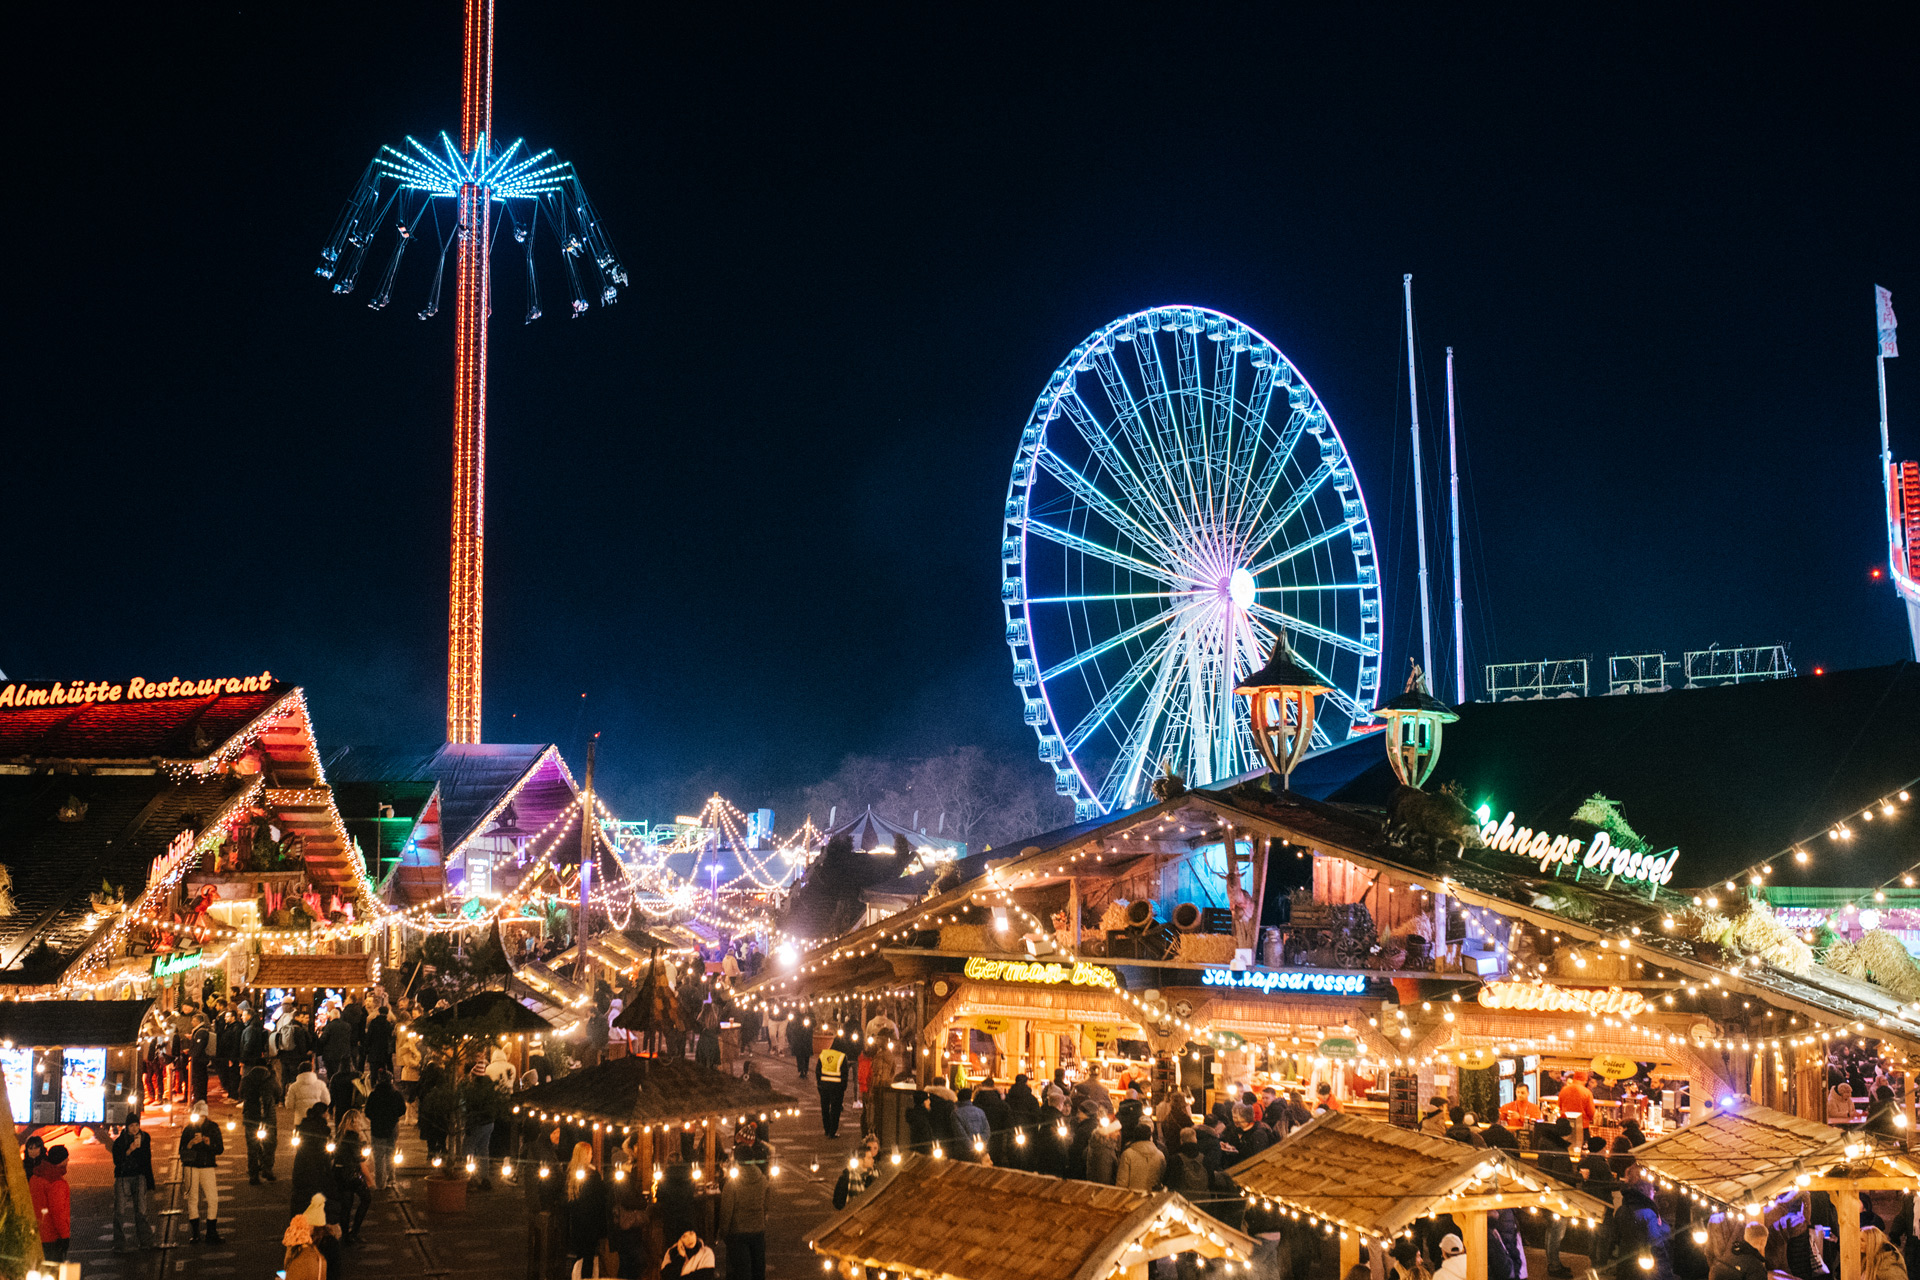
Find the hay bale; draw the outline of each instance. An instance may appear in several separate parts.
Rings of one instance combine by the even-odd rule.
[[[1198,964],[1215,965],[1229,964],[1234,958],[1237,938],[1230,934],[1207,934],[1189,933],[1179,935],[1178,959]]]
[[[1806,974],[1813,965],[1812,949],[1804,940],[1777,919],[1765,901],[1754,900],[1744,914],[1732,922],[1730,936],[1732,948],[1740,955],[1757,955],[1776,967],[1795,974]]]
[[[1006,949],[989,926],[975,924],[951,924],[940,927],[940,949],[946,951],[970,952],[977,953],[1002,950]]]
[[[1866,933],[1852,949],[1852,959],[1865,967],[1872,982],[1905,1000],[1920,999],[1920,971],[1898,937],[1884,929],[1875,929]]]

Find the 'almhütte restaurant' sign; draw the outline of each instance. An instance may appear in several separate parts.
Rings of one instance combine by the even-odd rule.
[[[192,680],[173,678],[163,681],[149,681],[136,676],[121,684],[102,681],[42,682],[12,682],[0,687],[0,709],[76,706],[89,704],[217,696],[268,691],[273,685],[272,673],[264,671],[256,676]]]
[[[1480,836],[1491,849],[1527,858],[1538,858],[1541,872],[1578,862],[1582,868],[1650,885],[1662,885],[1671,882],[1679,852],[1677,848],[1664,855],[1646,855],[1612,843],[1607,831],[1598,831],[1584,848],[1581,840],[1514,825],[1514,814],[1510,811],[1501,822],[1484,821]]]

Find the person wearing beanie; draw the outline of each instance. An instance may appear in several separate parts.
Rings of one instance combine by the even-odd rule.
[[[32,1204],[35,1211],[44,1258],[51,1262],[64,1262],[67,1258],[71,1228],[71,1188],[66,1180],[68,1153],[64,1146],[56,1144],[46,1150],[29,1180]]]
[[[313,1238],[313,1229],[304,1215],[294,1215],[283,1235],[284,1253],[282,1275],[286,1280],[326,1280],[326,1264]]]
[[[219,1196],[217,1182],[217,1159],[223,1153],[224,1145],[220,1126],[209,1117],[207,1103],[198,1100],[193,1105],[189,1122],[182,1130],[178,1156],[184,1173],[186,1191],[185,1210],[190,1226],[190,1243],[200,1243],[203,1221],[208,1244],[219,1244],[223,1242],[218,1229]]]

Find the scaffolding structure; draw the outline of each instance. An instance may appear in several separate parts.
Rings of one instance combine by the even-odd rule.
[[[1501,664],[1488,664],[1485,669],[1488,700],[1493,702],[1586,696],[1588,690],[1588,662],[1585,658]]]

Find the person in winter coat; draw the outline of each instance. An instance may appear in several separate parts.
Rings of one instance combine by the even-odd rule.
[[[240,1087],[243,1125],[246,1129],[249,1184],[258,1185],[262,1179],[275,1182],[274,1166],[277,1154],[278,1108],[284,1098],[284,1092],[275,1080],[263,1057],[248,1065]]]
[[[930,1112],[928,1108],[928,1095],[921,1091],[916,1091],[905,1113],[904,1118],[908,1133],[908,1144],[911,1149],[923,1154],[930,1153],[934,1139]]]
[[[757,1149],[750,1140],[745,1146],[736,1146],[736,1161],[722,1187],[714,1234],[725,1242],[728,1280],[766,1280],[766,1225],[770,1183],[764,1162],[756,1157]]]
[[[988,1153],[993,1164],[1000,1167],[1015,1167],[1015,1146],[1011,1110],[998,1090],[988,1082],[975,1090],[974,1105],[985,1115],[989,1130]]]
[[[1239,1150],[1242,1161],[1258,1154],[1275,1142],[1273,1131],[1258,1118],[1258,1114],[1251,1105],[1242,1102],[1233,1108],[1234,1123],[1229,1133],[1229,1141]]]
[[[1571,1183],[1578,1181],[1569,1151],[1569,1142],[1572,1132],[1572,1122],[1564,1116],[1550,1124],[1544,1122],[1536,1124],[1531,1148],[1538,1153],[1537,1167],[1540,1173]],[[1548,1280],[1569,1280],[1573,1272],[1563,1264],[1560,1251],[1567,1227],[1567,1217],[1552,1217],[1545,1226],[1545,1246]]]
[[[1128,1133],[1128,1143],[1117,1158],[1115,1186],[1146,1192],[1151,1192],[1159,1186],[1166,1166],[1165,1156],[1151,1140],[1151,1131],[1144,1125],[1135,1125]]]
[[[950,1157],[957,1156],[968,1149],[968,1139],[960,1128],[955,1114],[956,1098],[954,1091],[942,1085],[933,1085],[927,1089],[933,1146],[931,1150]]]
[[[1758,1222],[1748,1223],[1741,1239],[1734,1242],[1726,1255],[1714,1261],[1709,1273],[1709,1280],[1767,1280],[1768,1272],[1765,1256],[1769,1235],[1768,1227]],[[1862,1272],[1863,1280],[1869,1280],[1871,1273]]]
[[[367,1019],[363,1051],[366,1067],[369,1072],[376,1070],[392,1071],[393,1066],[395,1025],[387,1007],[382,1005]]]
[[[1449,1124],[1443,1135],[1447,1139],[1477,1147],[1485,1148],[1490,1144],[1467,1122],[1467,1114],[1462,1106],[1454,1106],[1449,1109]]]
[[[663,1280],[715,1280],[716,1272],[713,1250],[703,1242],[695,1230],[689,1228],[679,1236],[663,1257],[660,1270]]]
[[[36,1166],[29,1187],[45,1259],[54,1262],[64,1262],[67,1258],[71,1232],[71,1189],[66,1180],[68,1154],[65,1146],[57,1144],[47,1150],[45,1156]]]
[[[373,1151],[374,1180],[376,1188],[386,1188],[394,1183],[393,1158],[397,1145],[398,1127],[407,1109],[406,1101],[385,1070],[376,1070],[374,1087],[367,1101],[366,1110]]]
[[[335,1185],[341,1201],[341,1222],[344,1243],[352,1244],[356,1239],[372,1202],[371,1181],[367,1165],[372,1153],[371,1140],[364,1114],[357,1110],[350,1110],[343,1117],[335,1133],[332,1159]]]
[[[125,1226],[128,1216],[132,1219],[139,1249],[155,1248],[155,1236],[148,1217],[151,1194],[155,1187],[151,1158],[150,1136],[142,1129],[138,1110],[133,1110],[112,1142],[111,1151],[114,1169],[114,1252],[127,1252]]]
[[[1497,1116],[1480,1135],[1487,1147],[1497,1149],[1515,1151],[1519,1149],[1517,1135],[1510,1129],[1506,1127]]]
[[[870,1135],[862,1140],[859,1152],[840,1175],[833,1194],[833,1205],[836,1210],[844,1209],[847,1203],[860,1195],[879,1178],[878,1160],[879,1146],[877,1136]]]
[[[330,1074],[328,1086],[331,1097],[331,1108],[336,1128],[348,1113],[359,1108],[360,1089],[358,1072],[349,1064]]]
[[[298,1122],[293,1136],[294,1156],[290,1179],[292,1212],[305,1213],[315,1195],[322,1196],[331,1213],[320,1225],[324,1227],[327,1220],[338,1221],[341,1199],[336,1184],[331,1155],[326,1149],[331,1137],[331,1128],[324,1104],[316,1104]]]
[[[267,1063],[272,1055],[271,1036],[268,1031],[263,1007],[251,1010],[249,1018],[240,1031],[239,1056],[243,1071],[257,1063]]]
[[[786,1030],[787,1051],[795,1058],[797,1072],[803,1082],[807,1072],[807,1067],[813,1052],[813,1033],[809,1019],[797,1016],[789,1019]]]
[[[1637,1165],[1615,1192],[1614,1236],[1617,1255],[1624,1260],[1633,1260],[1633,1274],[1643,1280],[1673,1280],[1674,1274],[1671,1253],[1671,1230],[1659,1213],[1649,1188]],[[1652,1269],[1642,1269],[1637,1260],[1643,1255],[1650,1257],[1653,1263]]]
[[[1040,1108],[1031,1140],[1031,1167],[1034,1172],[1059,1177],[1067,1177],[1068,1161],[1068,1138],[1071,1133],[1064,1108],[1064,1095],[1049,1088],[1045,1105]]]
[[[845,1036],[836,1036],[829,1047],[822,1051],[816,1065],[816,1077],[824,1136],[830,1140],[836,1138],[846,1094],[855,1069],[853,1047]]]
[[[330,1081],[337,1077],[351,1065],[355,1055],[356,1043],[353,1023],[343,1016],[336,1016],[329,1020],[319,1036],[318,1051],[325,1063]]]
[[[410,1033],[404,1033],[396,1030],[396,1045],[394,1057],[397,1068],[398,1088],[408,1103],[409,1117],[414,1114],[413,1109],[419,1098],[422,1063],[422,1055],[418,1038]]]
[[[1117,1170],[1118,1144],[1115,1130],[1107,1122],[1096,1122],[1086,1148],[1086,1180],[1108,1185],[1113,1183]]]
[[[518,1074],[503,1048],[496,1046],[491,1049],[490,1059],[484,1073],[494,1084],[497,1089],[504,1093],[511,1093]]]
[[[569,1256],[580,1261],[582,1274],[591,1275],[610,1229],[610,1204],[607,1186],[595,1164],[592,1144],[579,1141],[574,1148],[565,1176],[566,1195],[565,1216]]]
[[[1899,1249],[1893,1246],[1881,1228],[1869,1226],[1860,1230],[1862,1257],[1861,1280],[1907,1280],[1907,1272]]]
[[[282,1014],[281,1020],[272,1033],[271,1044],[272,1050],[280,1065],[280,1080],[285,1087],[304,1070],[310,1070],[316,1042],[304,1012],[296,1010]]]
[[[1438,1242],[1442,1260],[1439,1268],[1434,1274],[1434,1280],[1467,1280],[1467,1263],[1465,1246],[1459,1235],[1447,1234]]]
[[[962,1089],[957,1092],[954,1116],[962,1134],[965,1144],[962,1150],[966,1156],[977,1160],[986,1157],[987,1144],[991,1137],[991,1128],[984,1110],[974,1103],[972,1089]]]
[[[665,1169],[655,1197],[655,1212],[662,1224],[664,1239],[677,1240],[685,1233],[692,1233],[703,1216],[697,1191],[691,1177],[691,1169],[680,1157],[678,1151],[670,1149],[667,1155]]]
[[[1420,1132],[1436,1137],[1444,1137],[1451,1122],[1448,1103],[1444,1093],[1436,1093],[1429,1100],[1429,1109],[1421,1118],[1419,1126]]]
[[[207,1244],[219,1244],[223,1242],[218,1230],[219,1199],[216,1160],[225,1150],[220,1126],[210,1118],[205,1102],[195,1102],[187,1125],[182,1128],[179,1147],[179,1158],[185,1181],[185,1210],[190,1226],[190,1242],[200,1242],[203,1221],[205,1225]]]
[[[230,1100],[237,1097],[239,1085],[240,1038],[243,1025],[233,1010],[228,1009],[221,1012],[214,1028],[215,1068],[224,1093]]]
[[[1509,1208],[1490,1212],[1487,1218],[1488,1240],[1488,1268],[1489,1280],[1522,1280],[1525,1270],[1525,1247],[1520,1228],[1519,1216],[1516,1210]]]
[[[332,1095],[327,1084],[321,1081],[310,1060],[305,1063],[292,1084],[286,1087],[284,1101],[298,1121],[304,1118],[314,1104],[332,1105]],[[298,1210],[304,1210],[304,1201]]]
[[[1177,1146],[1173,1155],[1167,1160],[1163,1173],[1163,1180],[1167,1190],[1180,1194],[1191,1202],[1200,1203],[1207,1199],[1210,1191],[1208,1171],[1201,1157],[1195,1130],[1188,1126],[1179,1132]]]

